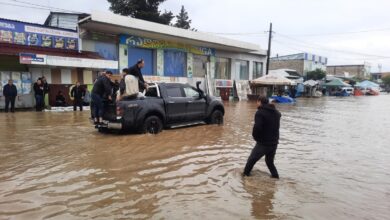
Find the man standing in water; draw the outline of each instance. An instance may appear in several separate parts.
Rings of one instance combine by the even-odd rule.
[[[92,101],[93,110],[93,114],[92,114],[96,125],[100,124],[103,122],[104,110],[104,100],[108,99],[110,102],[112,99],[111,95],[112,93],[112,89],[111,82],[112,72],[108,71],[98,78],[94,84],[91,95]]]
[[[262,158],[265,154],[265,161],[267,166],[271,173],[271,178],[279,178],[277,170],[274,164],[274,159],[279,139],[279,133],[281,113],[276,109],[274,104],[270,104],[268,97],[260,96],[257,101],[258,109],[255,115],[255,123],[253,129],[252,135],[256,142],[256,145],[253,149],[249,157],[243,173],[244,176],[249,176],[252,169],[256,162]]]

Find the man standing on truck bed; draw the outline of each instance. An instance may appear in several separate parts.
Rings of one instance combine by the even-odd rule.
[[[111,95],[112,91],[111,81],[110,79],[112,75],[112,72],[108,71],[107,71],[97,79],[93,87],[91,95],[92,100],[93,112],[92,114],[94,119],[95,124],[101,124],[103,121],[104,109],[104,105],[103,100],[107,99],[111,101],[112,99]]]
[[[145,65],[144,61],[143,59],[139,59],[136,64],[129,69],[129,74],[134,76],[138,79],[139,87],[139,92],[143,93],[142,92],[146,89],[147,89],[147,83],[145,81],[141,72],[141,70]]]
[[[276,109],[274,104],[269,104],[269,98],[262,96],[257,99],[258,110],[255,115],[255,121],[253,129],[252,135],[256,142],[256,145],[253,149],[249,157],[243,173],[244,176],[249,176],[252,169],[256,162],[262,158],[265,154],[265,161],[267,166],[271,173],[271,178],[279,178],[277,170],[274,164],[274,159],[279,139],[279,133],[281,113]]]

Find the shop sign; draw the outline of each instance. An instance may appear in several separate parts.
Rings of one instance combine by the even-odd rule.
[[[233,86],[233,80],[225,80],[217,79],[216,78],[215,83],[216,88],[232,88]]]
[[[27,53],[21,53],[19,56],[19,60],[21,64],[36,64],[45,65],[46,63],[46,55],[37,54]]]
[[[118,61],[105,60],[99,59],[93,59],[81,58],[69,57],[53,56],[49,56],[48,54],[47,59],[47,65],[53,66],[74,67],[84,68],[105,69],[118,69]]]
[[[134,47],[146,48],[151,49],[174,49],[181,50],[185,52],[189,52],[198,55],[215,56],[216,51],[212,48],[194,46],[186,44],[179,43],[163,40],[158,40],[145,38],[132,35],[120,35],[120,44],[125,44]]]
[[[6,19],[0,19],[0,42],[7,43],[24,45],[44,47],[53,48],[73,50],[78,50],[78,33],[75,31],[69,31],[58,29],[51,28],[14,21],[4,20]]]

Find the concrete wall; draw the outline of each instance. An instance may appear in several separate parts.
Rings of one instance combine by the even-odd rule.
[[[349,77],[364,77],[365,73],[365,69],[363,65],[352,65],[350,66],[328,66],[327,69],[327,74],[338,76],[347,76],[343,73],[349,73]]]
[[[284,69],[292,69],[297,71],[297,72],[303,76],[305,72],[305,61],[303,60],[279,60],[273,61],[275,60],[270,60],[269,70]]]

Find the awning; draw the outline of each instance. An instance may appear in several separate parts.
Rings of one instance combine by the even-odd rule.
[[[112,13],[104,12],[97,12],[95,11],[88,17],[80,21],[79,24],[82,34],[85,30],[111,34],[115,35],[126,34],[145,37],[146,38],[163,40],[196,46],[205,47],[228,51],[254,53],[265,56],[266,54],[266,50],[261,49],[259,45],[255,44],[231,39],[212,34],[195,31],[187,30],[170,26],[124,16],[117,15]]]
[[[339,79],[336,78],[331,81],[325,84],[324,85],[324,86],[331,87],[351,87],[351,85],[346,83]]]
[[[5,43],[0,43],[0,55],[5,55],[18,56],[21,64],[42,65],[52,66],[69,67],[80,68],[103,69],[118,69],[118,61],[106,60],[96,53],[92,52],[82,51],[82,52],[66,50],[50,48],[46,48],[31,46],[20,45]]]
[[[284,77],[280,76],[268,75],[266,75],[259,78],[252,80],[251,83],[255,85],[296,85],[296,82],[293,81]]]

